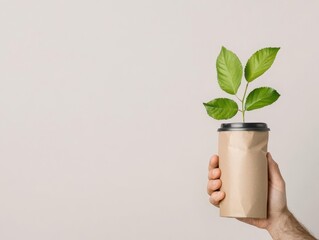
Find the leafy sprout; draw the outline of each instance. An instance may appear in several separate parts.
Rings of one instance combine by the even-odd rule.
[[[233,100],[228,98],[217,98],[205,103],[203,103],[209,116],[210,116],[217,120],[229,119],[235,116],[238,112],[242,112],[242,119],[245,123],[245,115],[246,111],[249,111],[267,106],[275,102],[281,95],[274,89],[269,87],[260,87],[253,90],[247,95],[248,88],[250,83],[265,73],[272,65],[280,48],[263,48],[254,53],[248,60],[244,69],[244,75],[246,82],[243,97],[240,98],[237,94],[239,87],[240,87],[243,74],[243,67],[239,59],[236,54],[222,46],[221,52],[217,58],[216,64],[218,84],[223,91],[234,96],[240,101],[241,109],[239,108],[237,103]]]

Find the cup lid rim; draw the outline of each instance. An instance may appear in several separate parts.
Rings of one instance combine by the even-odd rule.
[[[220,128],[218,128],[218,132],[223,131],[270,131],[266,123],[260,122],[236,122],[234,123],[222,123]]]

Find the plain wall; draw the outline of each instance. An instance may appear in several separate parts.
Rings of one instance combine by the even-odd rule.
[[[319,110],[318,106],[319,72],[318,0],[249,1],[167,0],[158,1],[142,0],[131,1],[63,0],[51,1],[29,0],[1,0],[0,6],[0,239],[11,240],[56,240],[107,239],[160,240],[167,239],[189,240],[270,239],[267,232],[228,218],[220,218],[218,209],[209,204],[206,191],[208,159],[217,151],[217,129],[221,123],[209,117],[202,104],[216,97],[227,96],[217,85],[215,62],[222,45],[235,52],[244,64],[252,53],[263,47],[281,47],[273,67],[264,75],[251,84],[250,89],[261,86],[270,86],[280,91],[281,97],[273,106],[247,113],[247,121],[264,121],[271,127],[269,149],[279,165],[286,181],[289,208],[304,225],[318,237],[319,206],[318,175],[319,147]],[[227,121],[242,121],[239,114],[233,120]]]

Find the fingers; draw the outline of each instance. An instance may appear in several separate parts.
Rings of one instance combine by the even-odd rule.
[[[216,191],[212,193],[209,199],[209,202],[214,205],[214,206],[219,207],[220,201],[222,201],[225,197],[225,193],[222,191]]]
[[[267,155],[268,165],[269,179],[274,185],[280,187],[278,188],[284,189],[285,187],[285,183],[280,171],[278,164],[274,161],[270,153],[268,151]]]
[[[208,179],[210,180],[219,179],[221,175],[221,170],[219,168],[215,168],[210,170],[209,169],[208,175]]]
[[[220,179],[216,179],[218,180],[209,180],[207,186],[207,193],[210,195],[215,191],[219,190],[222,184]]]
[[[207,192],[210,196],[209,199],[210,203],[216,206],[217,207],[219,207],[220,201],[224,199],[225,195],[226,194],[222,191],[218,191],[221,187],[222,183],[220,179],[221,175],[221,170],[218,168],[219,164],[219,158],[217,155],[213,155],[210,160],[209,162],[208,171],[209,169],[208,176]]]
[[[213,155],[210,160],[209,163],[208,170],[210,170],[214,168],[217,168],[218,167],[219,157],[217,155]]]

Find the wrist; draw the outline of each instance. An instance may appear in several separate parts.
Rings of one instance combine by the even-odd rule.
[[[286,209],[279,213],[278,214],[275,218],[273,218],[269,225],[268,225],[266,229],[272,237],[274,240],[276,239],[280,239],[280,235],[282,231],[290,220],[291,220],[292,216],[293,216],[291,212],[286,208]]]
[[[270,223],[267,228],[266,228],[274,240],[285,240],[292,239],[315,240],[315,239],[302,224],[301,225],[298,221],[288,209],[286,209],[281,213],[280,213],[270,221]]]

